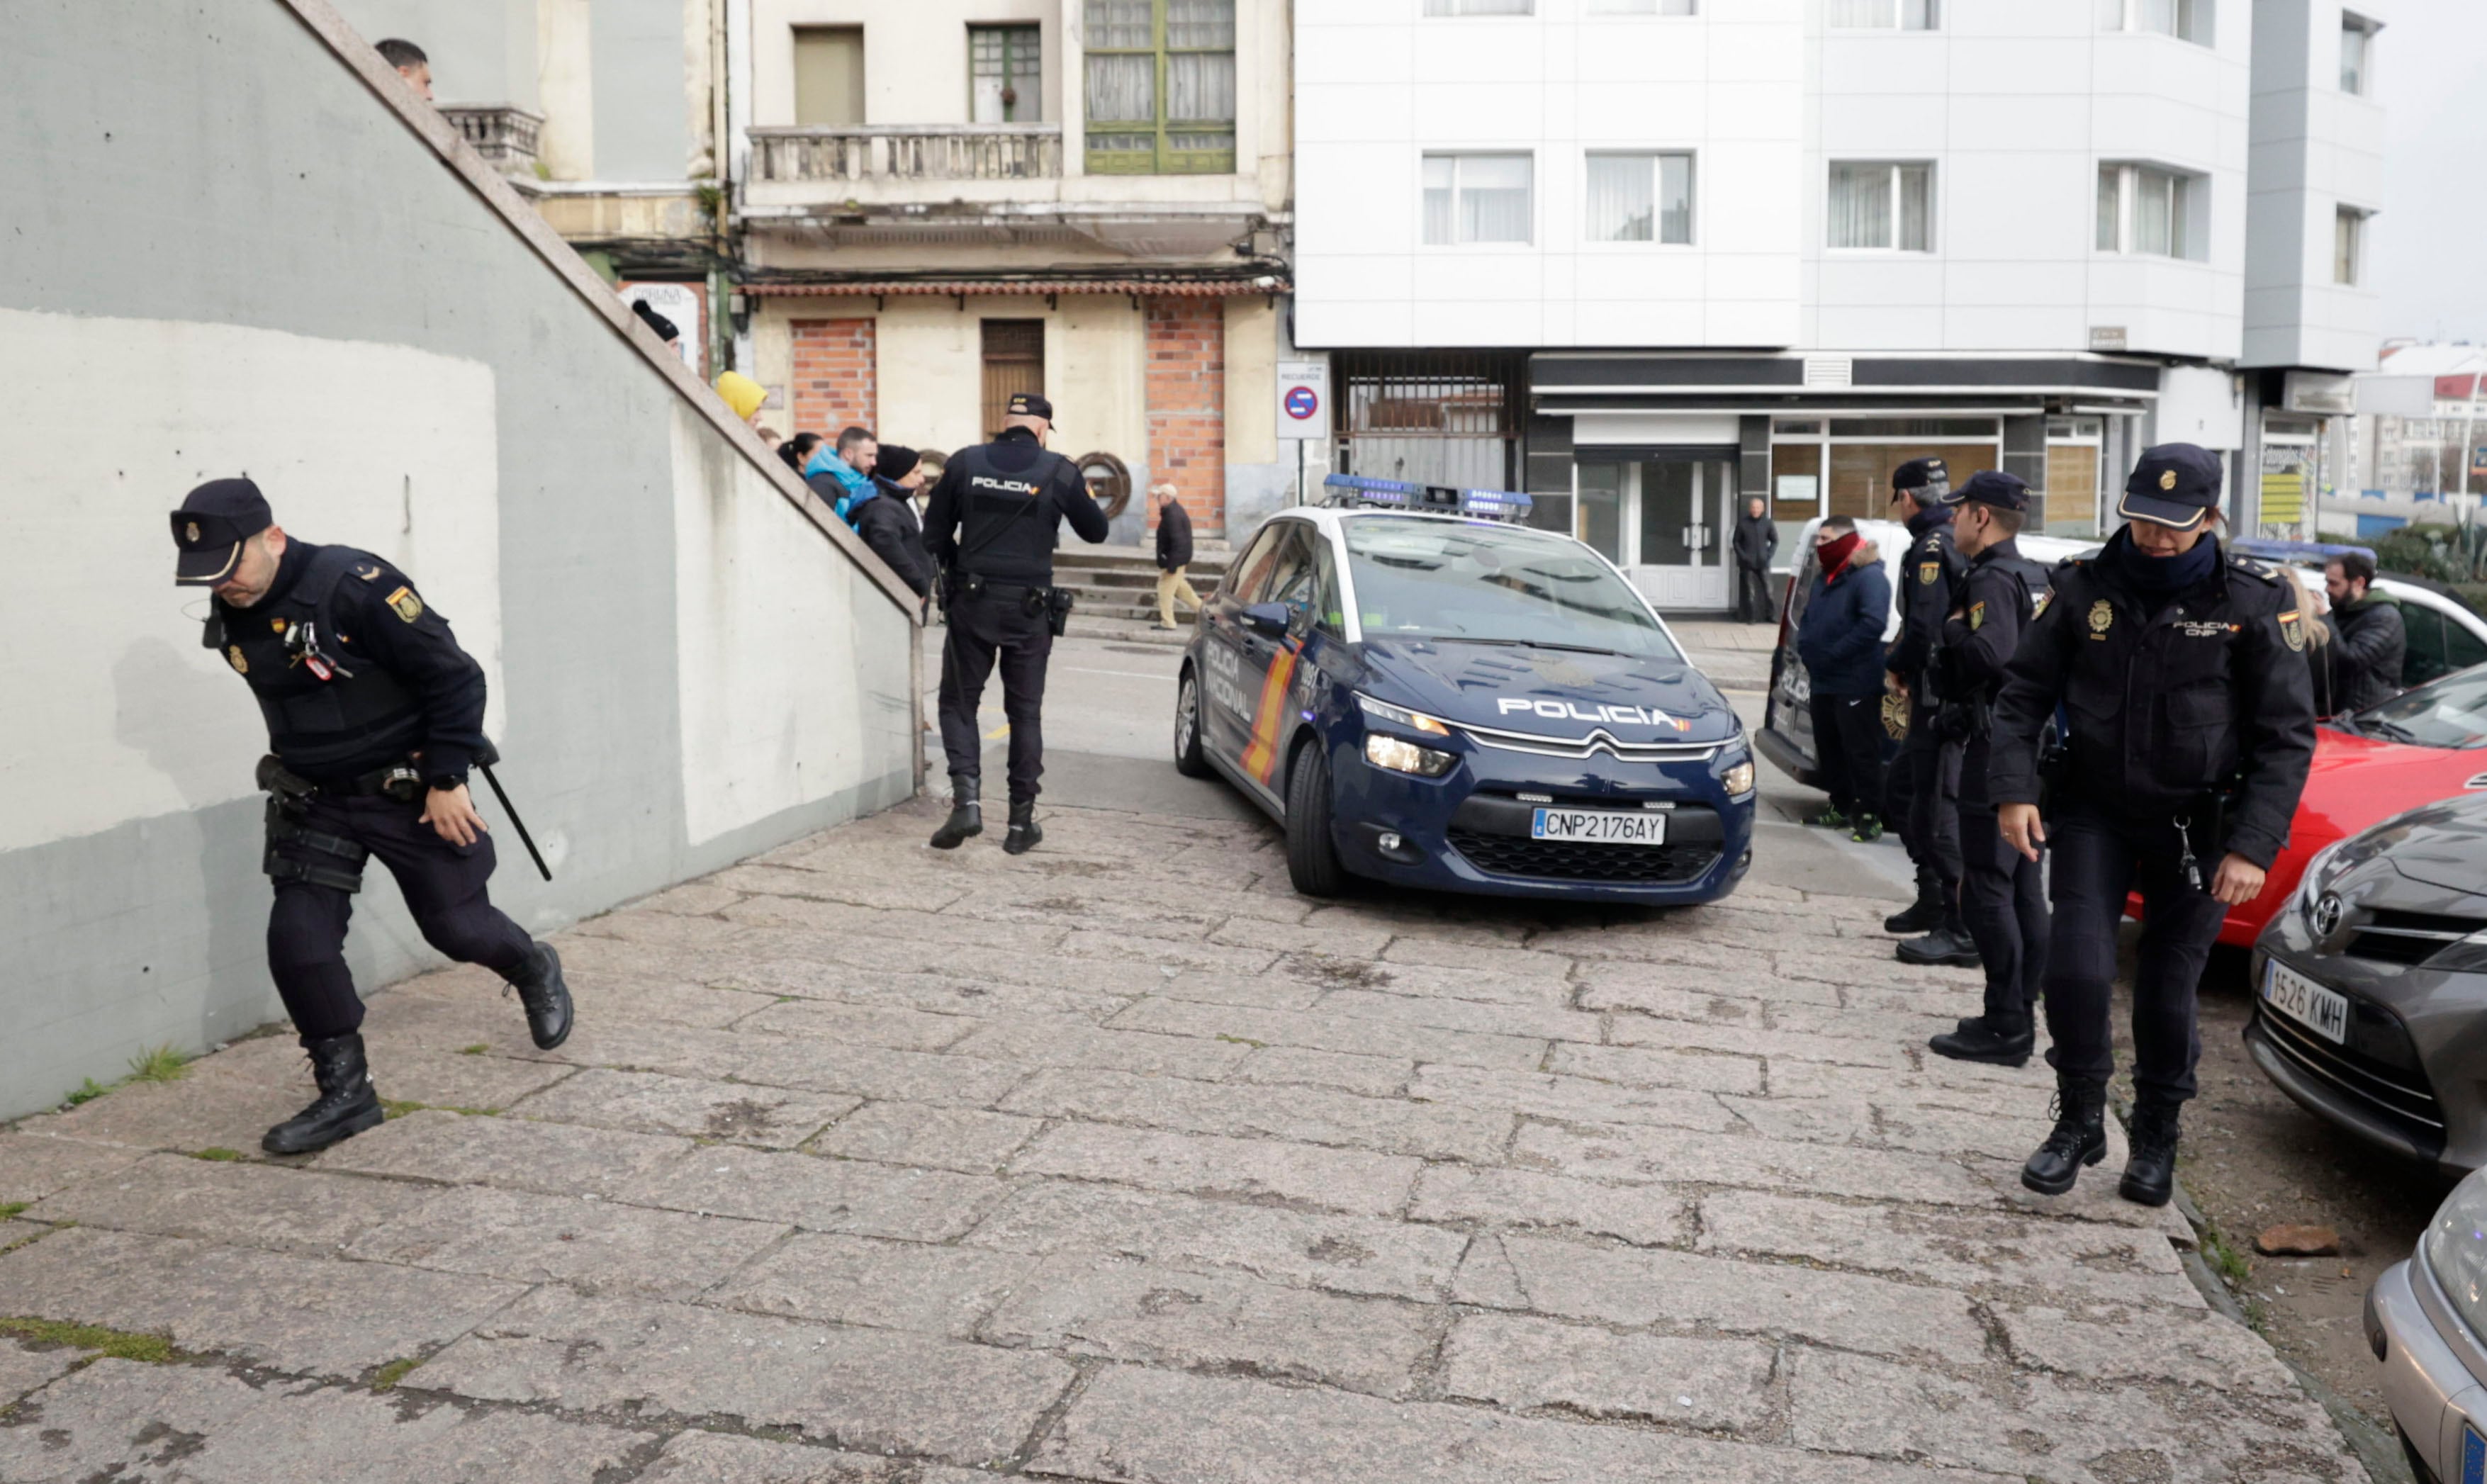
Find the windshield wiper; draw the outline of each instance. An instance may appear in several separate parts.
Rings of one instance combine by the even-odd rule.
[[[1624,652],[1607,648],[1531,639],[1442,634],[1442,638],[1465,643],[1527,647],[1545,650],[1619,657],[1623,656]]]
[[[2424,744],[2417,735],[2391,721],[2372,718],[2368,724],[2375,733],[2392,741],[2415,744]]]

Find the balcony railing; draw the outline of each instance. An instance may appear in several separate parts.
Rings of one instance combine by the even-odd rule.
[[[751,127],[754,179],[763,182],[897,181],[998,181],[1060,178],[1064,152],[1060,125],[826,126]]]
[[[440,113],[458,129],[465,142],[477,151],[494,169],[502,173],[532,176],[536,170],[543,117],[513,106],[472,106],[453,105],[440,107]]]

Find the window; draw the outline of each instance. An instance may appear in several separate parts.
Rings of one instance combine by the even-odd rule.
[[[1234,171],[1236,107],[1235,0],[1086,0],[1087,170],[1097,174],[1226,174]]]
[[[2334,259],[2333,264],[2334,283],[2353,287],[2360,283],[2362,264],[2362,228],[2367,212],[2346,206],[2335,209]]]
[[[1844,162],[1830,165],[1828,245],[1833,248],[1931,251],[1931,165],[1919,163]]]
[[[1587,156],[1587,235],[1589,241],[1688,244],[1692,240],[1691,155],[1688,154],[1593,153]]]
[[[970,66],[971,121],[980,124],[1029,123],[1043,120],[1043,77],[1041,64],[1041,28],[1034,26],[969,26],[968,31]]]
[[[1003,427],[1009,401],[1014,394],[1042,391],[1045,383],[1045,322],[1041,320],[1012,320],[991,319],[981,322],[982,356],[982,425],[990,436],[997,436]]]
[[[1696,0],[1590,0],[1587,13],[1592,15],[1643,15],[1691,16],[1697,14]]]
[[[1830,0],[1828,24],[1834,28],[1902,30],[1934,30],[1939,26],[1938,0]]]
[[[2100,18],[2103,29],[2159,33],[2206,46],[2213,44],[2216,0],[2100,0]]]
[[[1430,16],[1532,15],[1534,0],[1425,0],[1424,14]]]
[[[2342,17],[2339,80],[2340,92],[2355,96],[2366,96],[2368,92],[2370,56],[2373,35],[2377,28],[2373,22],[2344,12]]]
[[[2096,247],[2101,251],[2187,259],[2200,258],[2205,233],[2195,215],[2202,205],[2196,177],[2147,165],[2106,163],[2099,167]]]
[[[1428,154],[1423,157],[1423,241],[1430,246],[1468,243],[1526,243],[1532,240],[1533,157],[1524,154]]]
[[[853,126],[865,123],[863,31],[855,27],[796,27],[795,33],[796,124],[815,126]]]

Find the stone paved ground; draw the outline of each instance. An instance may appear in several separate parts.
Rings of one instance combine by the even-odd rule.
[[[535,1053],[515,1006],[474,971],[433,974],[375,999],[369,1029],[390,1122],[318,1158],[262,1161],[256,1135],[308,1096],[290,1037],[239,1043],[167,1086],[139,1085],[2,1135],[1,1313],[171,1336],[163,1363],[0,1340],[0,1480],[967,1482],[998,1474],[1156,1484],[1526,1484],[1650,1479],[1875,1481],[1927,1473],[2055,1480],[2352,1480],[2357,1465],[2258,1337],[2209,1311],[2178,1269],[2175,1220],[2115,1200],[2111,1162],[2059,1204],[2026,1198],[2014,1177],[2045,1116],[2046,1076],[1930,1063],[1916,1049],[1975,1001],[1970,976],[1896,966],[1870,904],[1754,886],[1722,906],[1666,915],[1550,912],[1458,901],[1317,906],[1291,894],[1272,834],[1257,826],[1063,808],[1038,855],[926,852],[921,805],[796,845],[586,925],[563,938],[582,1022],[561,1052]]]

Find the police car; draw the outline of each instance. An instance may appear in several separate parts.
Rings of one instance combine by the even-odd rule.
[[[1755,798],[1754,758],[1737,716],[1626,577],[1581,542],[1526,526],[1528,496],[1332,475],[1326,506],[1285,510],[1262,525],[1204,609],[1181,668],[1174,732],[1175,764],[1187,776],[1223,775],[1285,826],[1292,883],[1309,896],[1335,895],[1351,877],[1470,893],[1665,905],[1709,902],[1729,893],[1748,866]]]

